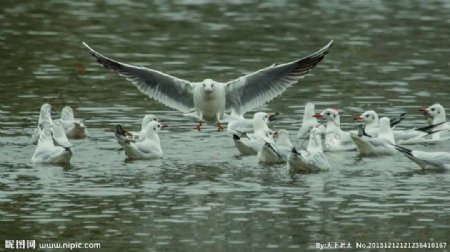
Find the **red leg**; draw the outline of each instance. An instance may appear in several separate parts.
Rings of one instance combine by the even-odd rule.
[[[197,131],[201,131],[202,124],[202,120],[201,122],[200,120],[194,129],[197,129]]]
[[[216,123],[217,131],[221,131],[225,129],[221,126],[220,122],[218,122]]]

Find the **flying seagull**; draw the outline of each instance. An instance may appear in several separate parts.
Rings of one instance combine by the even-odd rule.
[[[203,122],[210,124],[216,123],[218,130],[223,130],[220,122],[227,110],[238,114],[242,114],[273,99],[282,94],[285,90],[307,74],[321,61],[328,52],[333,43],[331,40],[325,47],[305,57],[288,63],[270,66],[228,82],[218,82],[211,79],[206,79],[200,82],[192,82],[175,77],[159,71],[139,66],[123,63],[110,59],[95,51],[84,42],[83,43],[100,64],[109,69],[118,73],[134,84],[141,92],[171,108],[178,110],[184,113],[196,112],[199,119],[197,130],[201,127]]]

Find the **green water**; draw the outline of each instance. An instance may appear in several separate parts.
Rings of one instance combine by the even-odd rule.
[[[288,129],[293,140],[300,124],[305,102],[315,102],[318,109],[333,107],[345,110],[342,122],[344,129],[354,129],[353,117],[370,108],[388,116],[408,111],[407,118],[400,127],[407,128],[423,125],[423,119],[417,110],[437,102],[449,108],[450,1],[284,1],[261,3],[257,1],[154,1],[22,1],[2,0],[0,4],[0,50],[2,74],[0,84],[0,249],[4,240],[34,240],[38,242],[100,242],[104,251],[295,251],[316,250],[316,243],[343,242],[450,242],[450,173],[424,172],[400,154],[394,156],[360,159],[355,152],[327,154],[333,169],[318,174],[287,176],[284,165],[266,166],[258,164],[255,157],[238,157],[231,137],[210,127],[199,133],[192,129],[197,122],[148,98],[122,78],[97,65],[80,42],[85,41],[97,50],[114,59],[163,71],[180,78],[196,81],[211,78],[220,81],[230,80],[275,63],[287,62],[309,54],[334,39],[335,44],[330,53],[309,75],[271,103],[258,107],[255,111],[279,112],[284,116],[271,127]],[[85,118],[91,138],[73,141],[74,156],[69,167],[30,164],[35,146],[29,144],[30,134],[36,125],[40,105],[45,102],[52,103],[55,119],[64,105],[72,105],[78,118]],[[132,130],[138,128],[140,120],[146,113],[153,113],[166,120],[170,127],[160,134],[165,158],[155,161],[126,161],[112,133],[117,122]],[[431,150],[450,150],[448,143],[413,148]]]

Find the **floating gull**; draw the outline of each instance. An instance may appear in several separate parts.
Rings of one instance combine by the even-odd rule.
[[[384,155],[395,154],[395,150],[394,146],[395,142],[394,136],[392,130],[390,126],[390,121],[388,117],[384,117],[380,119],[379,126],[379,133],[377,137],[364,137],[364,134],[357,135],[353,133],[350,134],[351,138],[357,147],[358,151],[360,155]]]
[[[260,163],[271,164],[284,163],[287,161],[290,150],[294,147],[290,141],[289,136],[289,131],[282,129],[277,132],[278,139],[275,144],[268,142],[267,141],[259,151],[257,155],[258,160]]]
[[[340,127],[340,115],[337,109],[328,108],[324,110],[319,114],[315,114],[314,117],[318,118],[322,118],[326,119],[325,141],[324,143],[325,151],[343,151],[354,150],[355,146],[351,140],[349,132],[344,132]]]
[[[414,150],[412,150],[396,145],[395,148],[407,157],[418,165],[424,170],[435,169],[439,170],[444,169],[450,169],[450,153],[444,152],[429,152]]]
[[[117,125],[116,128],[115,136],[118,141],[118,143],[122,146],[128,141],[134,142],[136,141],[140,141],[144,139],[145,130],[146,130],[148,124],[152,121],[158,121],[158,120],[156,116],[152,114],[147,114],[149,115],[145,115],[141,123],[141,130],[139,131],[127,131],[123,129],[121,125]]]
[[[270,129],[267,125],[272,115],[264,112],[256,112],[253,117],[253,133],[244,133],[239,136],[236,134],[233,135],[233,139],[236,147],[239,151],[241,155],[256,155],[260,149],[261,149],[265,142],[274,143],[273,136],[276,133]]]
[[[206,79],[201,82],[192,82],[174,77],[159,71],[123,63],[110,59],[95,51],[83,42],[100,64],[118,73],[134,84],[140,91],[159,102],[167,106],[185,113],[189,113],[195,111],[199,119],[199,123],[196,128],[200,130],[203,122],[210,124],[215,123],[219,131],[223,129],[220,123],[224,116],[225,111],[233,111],[240,115],[275,98],[280,95],[290,86],[296,83],[314,68],[324,57],[328,52],[334,41],[330,41],[325,47],[306,57],[285,64],[273,65],[225,83],[215,81],[211,79]]]
[[[143,137],[145,137],[140,141],[136,142],[128,141],[124,144],[124,148],[126,156],[130,159],[155,159],[162,158],[163,154],[158,133],[162,128],[167,126],[157,121],[150,121],[147,126],[144,133]]]
[[[421,108],[420,111],[426,115],[426,119],[431,117],[432,119],[431,125],[415,129],[415,131],[422,131],[423,133],[413,138],[405,140],[398,141],[399,144],[408,144],[427,143],[431,143],[444,141],[450,139],[450,125],[446,119],[446,113],[444,108],[441,104],[436,103],[427,108]],[[429,124],[428,119],[426,124]]]
[[[377,113],[373,110],[366,111],[359,116],[355,117],[354,120],[360,121],[364,121],[364,129],[367,135],[373,137],[377,137],[379,133],[379,118]],[[402,130],[397,130],[393,128],[399,124],[399,123],[405,119],[406,113],[401,113],[399,116],[390,120],[390,125],[393,130],[394,138],[396,142],[403,141],[421,136],[425,134],[422,132],[414,129]]]
[[[65,132],[68,138],[75,139],[79,139],[83,138],[87,136],[87,131],[86,127],[82,121],[81,120],[77,120],[74,118],[74,114],[72,108],[68,106],[66,106],[62,109],[61,116],[61,120],[64,124]]]
[[[232,113],[228,118],[227,132],[231,134],[232,135],[238,135],[244,133],[249,133],[253,132],[254,118],[246,118],[245,119],[243,115],[238,115],[234,113]],[[268,119],[269,122],[278,119],[278,113],[270,113]]]
[[[69,163],[72,155],[70,148],[66,148],[59,146],[55,146],[53,141],[51,129],[47,128],[47,129],[42,130],[34,153],[31,159],[31,163],[38,163],[61,164],[65,164]]]
[[[317,128],[313,128],[311,131],[307,149],[298,151],[293,147],[288,158],[287,165],[289,172],[296,172],[294,171],[303,172],[315,172],[323,170],[329,170],[330,166],[327,156],[323,152],[322,143],[321,130]]]

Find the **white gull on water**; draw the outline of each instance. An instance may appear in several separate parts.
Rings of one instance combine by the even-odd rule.
[[[306,150],[300,150],[298,151],[293,147],[288,158],[287,165],[288,170],[290,173],[298,171],[299,172],[315,172],[330,169],[330,165],[327,156],[323,153],[322,142],[322,130],[316,128],[312,128],[309,137],[308,145]]]
[[[363,134],[359,135],[352,133],[350,135],[357,148],[360,155],[384,155],[395,154],[395,147],[394,149],[395,141],[394,136],[392,130],[390,126],[390,121],[388,117],[384,117],[380,119],[379,126],[379,133],[377,137],[365,137]]]
[[[140,91],[159,102],[167,106],[185,113],[196,112],[199,122],[196,129],[200,130],[203,122],[210,124],[215,123],[219,131],[223,129],[220,123],[226,111],[232,111],[240,116],[246,112],[271,100],[280,95],[290,86],[296,83],[314,68],[324,57],[328,52],[333,43],[331,40],[326,46],[306,57],[287,63],[270,66],[228,82],[218,82],[211,79],[206,79],[200,82],[192,82],[175,77],[153,69],[123,63],[110,59],[95,51],[83,42],[100,64],[109,69],[118,73],[134,84]]]
[[[62,109],[61,116],[61,120],[64,125],[65,131],[67,137],[73,139],[78,139],[85,138],[87,135],[87,131],[86,127],[82,121],[78,119],[75,119],[74,116],[73,110],[70,106],[66,106]]]
[[[450,169],[450,153],[446,152],[429,152],[414,150],[412,150],[396,145],[395,148],[402,153],[409,159],[416,163],[418,165],[424,170],[435,169],[439,170]]]
[[[267,125],[270,119],[271,115],[267,113],[263,112],[256,112],[253,117],[253,133],[244,133],[240,135],[234,134],[233,139],[236,147],[239,151],[241,155],[256,155],[258,152],[266,142],[274,143],[273,136],[276,133],[270,129]]]
[[[147,127],[148,124],[152,121],[158,121],[158,119],[155,115],[151,114],[148,114],[143,117],[141,124],[141,128],[140,131],[128,131],[124,130],[120,124],[116,126],[116,129],[115,136],[118,141],[118,143],[122,146],[127,142],[125,141],[130,141],[134,142],[136,141],[140,141],[144,139],[145,131]]]
[[[423,132],[419,136],[412,138],[406,140],[398,141],[399,144],[407,144],[428,143],[439,142],[450,139],[450,125],[446,119],[446,113],[444,107],[437,103],[432,105],[427,108],[421,108],[420,111],[424,114],[428,125],[430,117],[432,120],[431,125],[424,127],[415,129]]]
[[[59,146],[54,146],[54,141],[52,137],[52,132],[50,128],[45,128],[47,129],[42,130],[39,137],[35,151],[31,159],[31,163],[40,163],[61,164],[65,164],[69,163],[72,156],[72,152],[71,152],[70,148],[66,148]]]
[[[343,131],[340,127],[340,115],[338,110],[331,108],[323,110],[320,114],[315,114],[314,117],[319,118],[324,118],[326,121],[325,137],[324,146],[325,151],[346,151],[353,150],[357,147],[353,143],[350,137],[350,133]]]
[[[158,133],[162,128],[167,126],[157,121],[150,121],[146,127],[142,140],[137,142],[128,141],[127,140],[123,146],[125,151],[126,156],[130,159],[155,159],[162,158],[163,154],[163,151],[161,147],[160,139]]]
[[[270,164],[285,163],[287,160],[290,152],[293,146],[289,138],[289,131],[282,129],[277,132],[278,137],[275,144],[268,142],[265,143],[259,151],[257,155],[257,158],[260,163]]]

